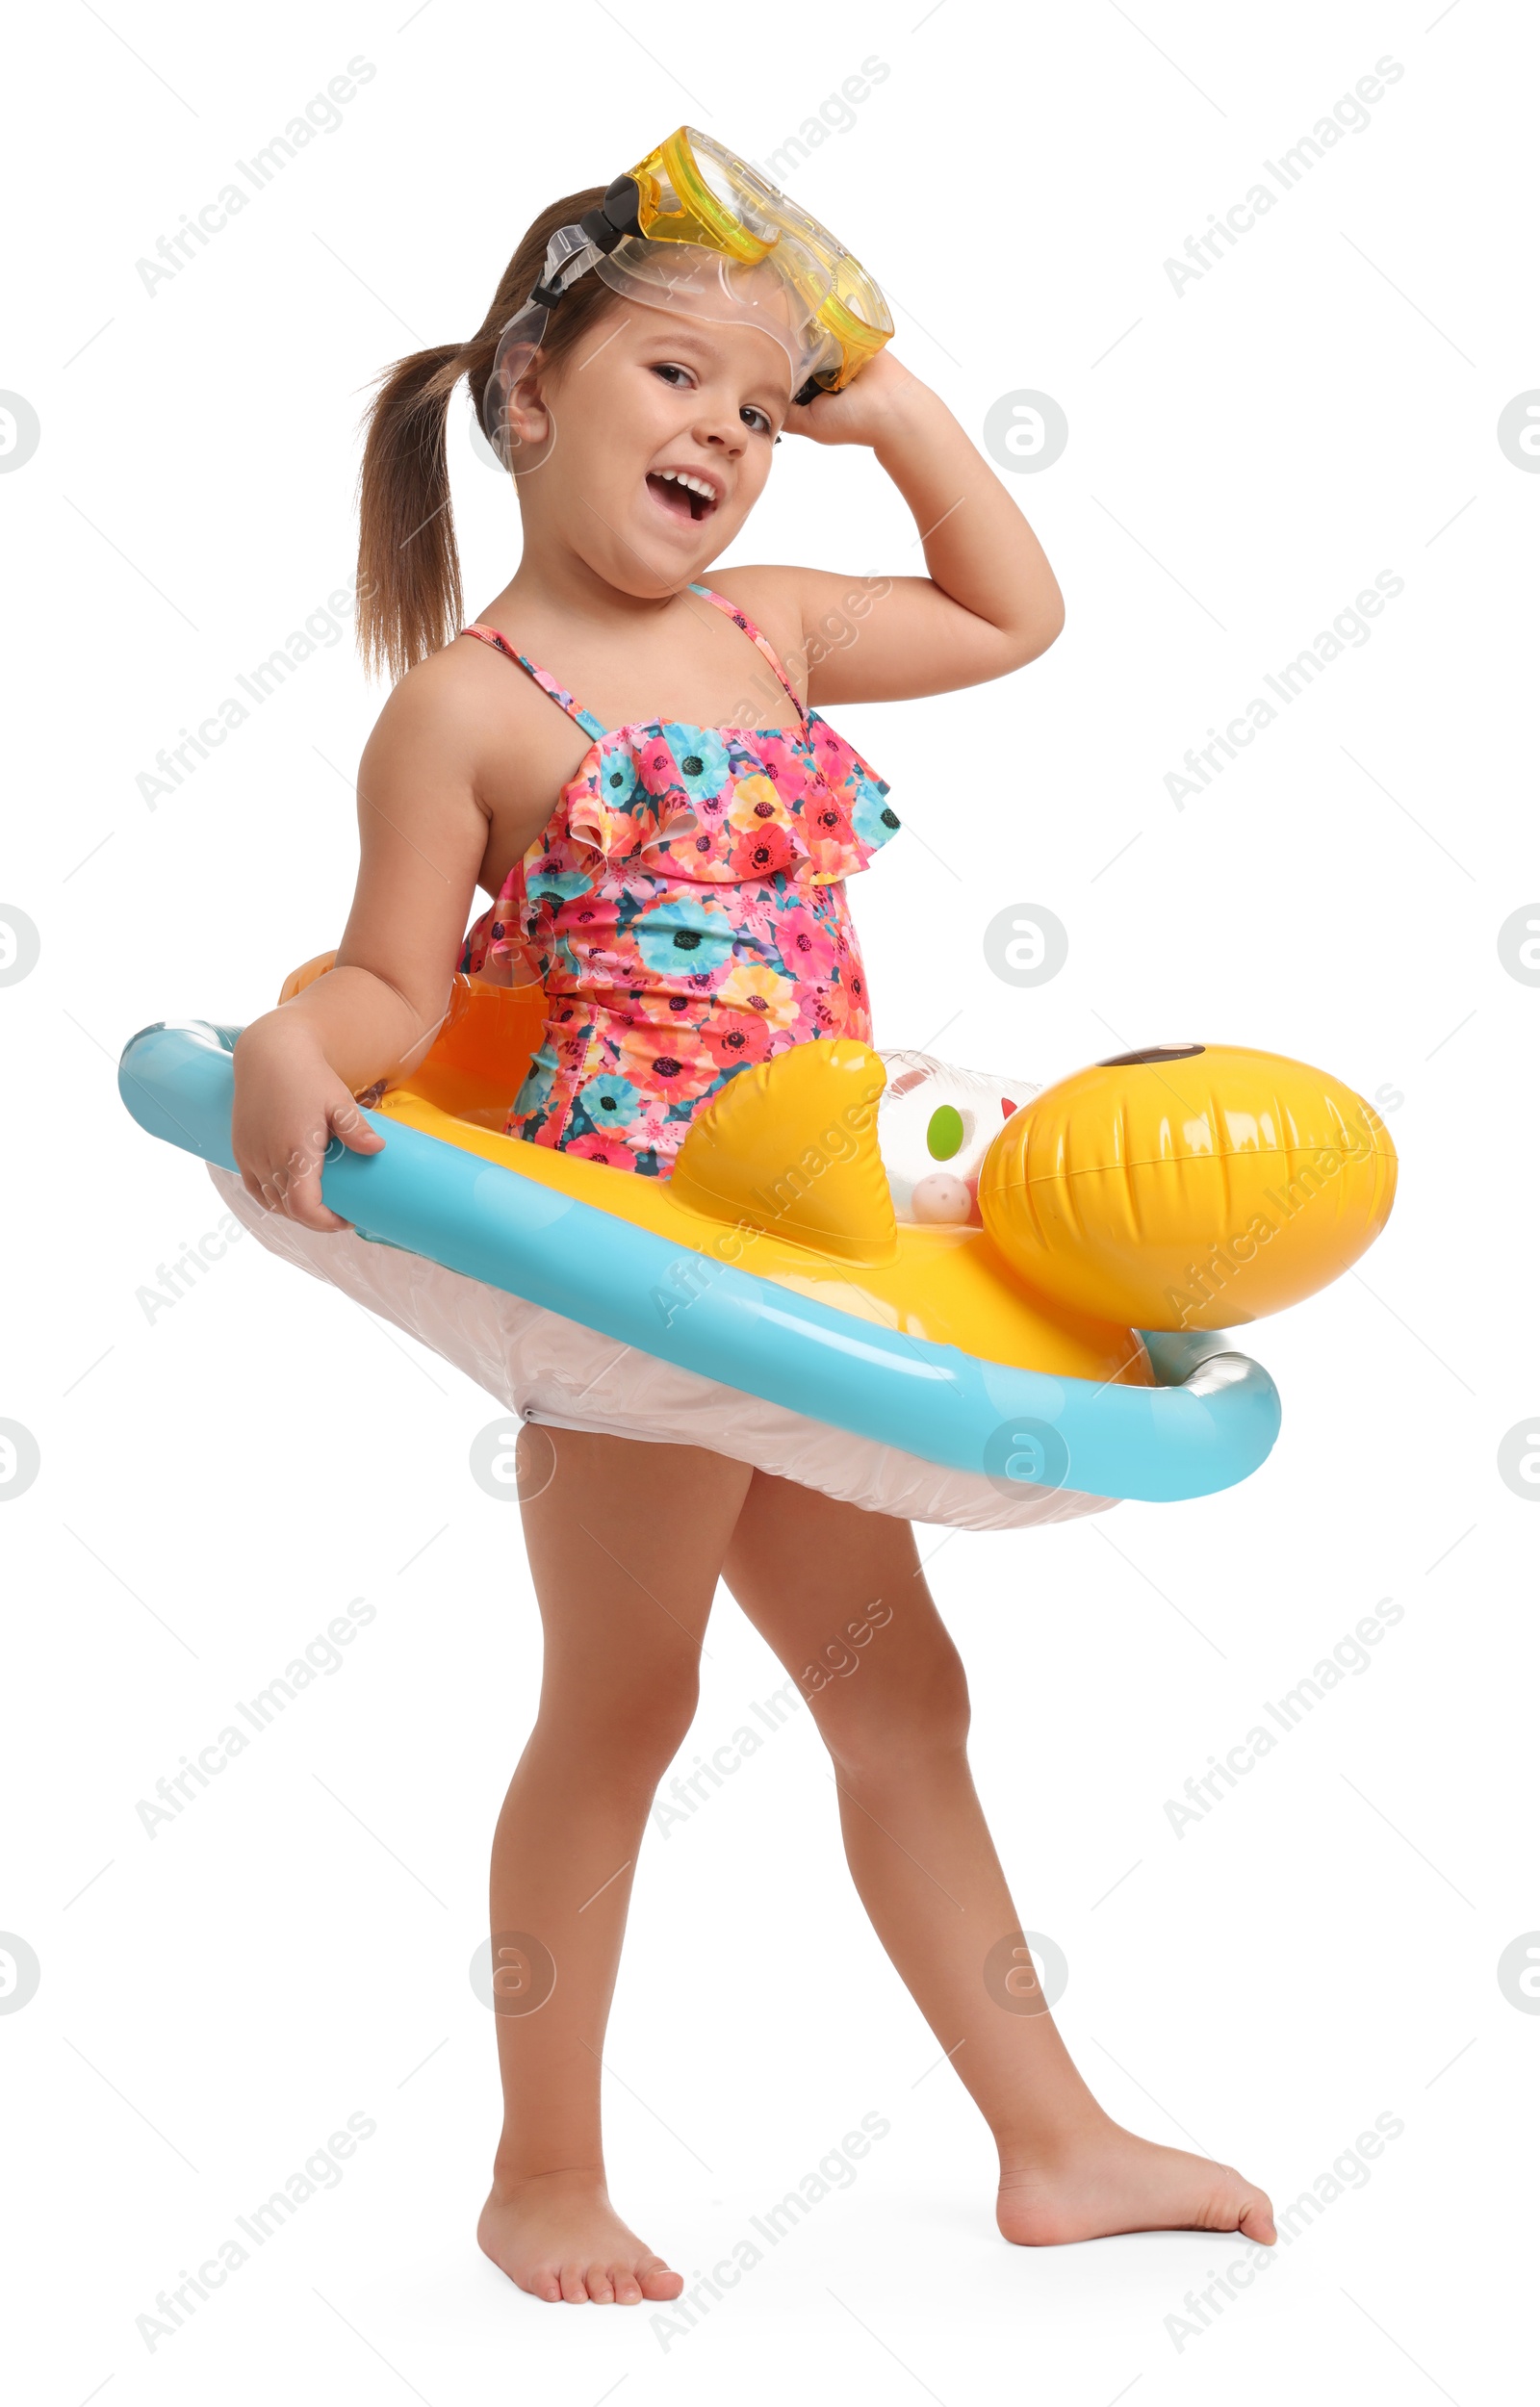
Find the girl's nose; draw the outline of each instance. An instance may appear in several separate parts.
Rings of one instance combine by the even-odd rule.
[[[720,416],[712,410],[698,415],[693,430],[697,440],[733,456],[742,450],[747,430],[735,414]]]
[[[702,387],[697,394],[697,409],[692,429],[697,440],[715,446],[734,455],[744,448],[750,431],[739,415],[740,402],[729,395],[713,393],[709,388]]]

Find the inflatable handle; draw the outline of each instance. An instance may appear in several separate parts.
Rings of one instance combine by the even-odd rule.
[[[860,1319],[765,1279],[691,1255],[703,1282],[687,1301],[671,1276],[680,1256],[670,1241],[407,1126],[366,1113],[387,1144],[374,1156],[356,1156],[334,1139],[321,1173],[322,1197],[361,1234],[409,1250],[719,1383],[944,1467],[987,1475],[1007,1494],[1018,1482],[1105,1497],[1167,1502],[1212,1494],[1243,1480],[1268,1457],[1280,1424],[1279,1397],[1269,1375],[1216,1332],[1145,1338],[1159,1386],[1140,1388],[1062,1377],[988,1362]],[[149,1134],[229,1170],[235,1028],[161,1022],[129,1039],[119,1068],[124,1106]]]

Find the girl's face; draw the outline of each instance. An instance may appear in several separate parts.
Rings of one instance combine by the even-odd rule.
[[[640,598],[654,598],[694,579],[732,542],[764,487],[775,441],[791,401],[791,362],[779,342],[755,327],[710,320],[620,300],[592,324],[576,349],[547,371],[538,361],[510,402],[509,423],[530,467],[517,477],[526,544],[552,544],[574,553],[611,586]]]

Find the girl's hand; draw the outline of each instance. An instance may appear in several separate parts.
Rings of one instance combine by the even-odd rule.
[[[802,435],[820,445],[876,444],[895,409],[928,389],[886,347],[869,360],[849,385],[836,393],[819,393],[807,405],[789,405],[783,431]]]
[[[326,1234],[352,1227],[321,1199],[321,1168],[333,1136],[354,1152],[372,1155],[386,1141],[368,1122],[349,1090],[328,1063],[314,1030],[278,1010],[252,1023],[238,1040],[234,1053],[235,1097],[232,1120],[232,1148],[245,1192],[270,1212],[279,1211],[301,1225]]]

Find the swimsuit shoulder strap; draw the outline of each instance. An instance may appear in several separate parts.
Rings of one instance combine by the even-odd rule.
[[[755,643],[792,700],[802,720],[806,721],[808,714],[802,702],[768,640],[737,604],[701,583],[692,583],[689,588],[728,614],[734,622]]]
[[[501,653],[504,657],[522,667],[547,694],[593,738],[601,739],[608,732],[603,723],[593,714],[576,703],[571,693],[560,687],[553,678],[526,655],[512,648],[501,634],[494,629],[472,623],[462,630]]]

